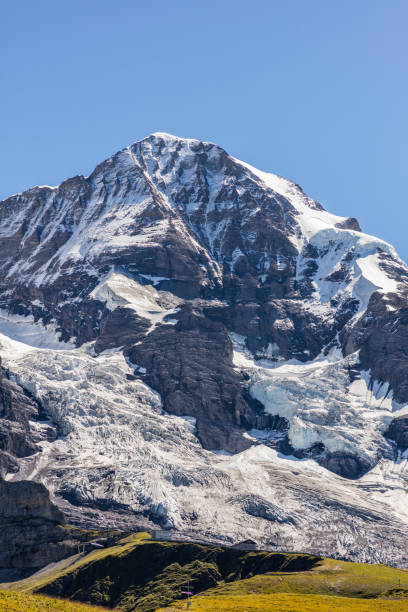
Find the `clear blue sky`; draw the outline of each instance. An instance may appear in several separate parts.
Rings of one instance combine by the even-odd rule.
[[[204,0],[109,1],[101,0],[5,0],[0,7],[0,199],[36,184],[55,184],[77,173],[88,174],[96,164],[120,148],[157,130],[216,142],[232,154],[258,167],[293,179],[332,212],[358,217],[364,230],[392,242],[408,261],[407,220],[408,98],[408,0]]]

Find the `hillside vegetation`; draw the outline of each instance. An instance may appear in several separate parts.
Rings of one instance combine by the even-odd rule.
[[[147,539],[147,534],[139,534],[125,539],[116,546],[94,552],[61,571],[56,575],[47,577],[37,584],[31,583],[30,588],[48,594],[73,598],[85,602],[112,607],[116,606],[125,611],[136,609],[141,612],[149,612],[172,602],[179,597],[183,587],[189,583],[195,591],[204,591],[223,582],[244,578],[257,574],[273,571],[304,571],[313,567],[321,558],[313,556],[299,554],[295,555],[263,552],[246,552],[193,543],[171,542],[157,542]]]
[[[337,610],[363,612],[379,611],[390,612],[408,610],[408,572],[387,566],[359,564],[328,559],[324,559],[316,564],[311,570],[302,572],[274,572],[220,585],[192,598],[190,610],[197,612],[240,612],[261,611],[298,612],[333,611]],[[160,612],[177,610],[185,607],[185,602],[179,601],[166,608],[162,608]]]
[[[180,601],[181,592],[188,584],[197,595],[192,598],[191,610],[199,612],[241,612],[277,610],[282,611],[349,610],[364,611],[381,610],[385,611],[408,610],[408,571],[381,565],[371,565],[338,561],[305,554],[273,553],[259,551],[247,552],[234,549],[188,542],[154,542],[148,534],[139,533],[120,540],[114,547],[96,550],[84,556],[75,556],[28,578],[7,586],[23,594],[35,592],[125,611],[151,612],[160,609],[170,611],[185,608],[185,601]]]
[[[320,595],[295,595],[291,594],[261,595],[254,594],[249,596],[213,596],[192,598],[190,612],[341,612],[402,612],[408,609],[408,602],[355,599],[351,598]],[[156,612],[173,612],[187,608],[184,601],[167,608],[162,608]]]
[[[1,612],[88,612],[97,611],[101,612],[102,608],[78,603],[55,598],[48,597],[41,595],[24,594],[8,590],[10,591],[0,591],[0,608]]]

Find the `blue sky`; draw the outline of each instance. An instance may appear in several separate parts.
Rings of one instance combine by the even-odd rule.
[[[55,184],[77,173],[88,174],[96,164],[122,147],[156,130],[215,142],[234,155],[262,169],[272,171],[298,182],[306,192],[336,214],[358,217],[364,230],[388,240],[408,261],[407,220],[408,96],[408,2],[404,0],[224,0],[200,2],[177,0],[136,1],[74,0],[67,2],[19,0],[0,3],[0,199],[36,184]]]

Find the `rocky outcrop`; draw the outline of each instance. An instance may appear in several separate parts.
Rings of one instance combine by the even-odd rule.
[[[243,394],[245,380],[234,368],[231,360],[232,354],[232,344],[224,324],[207,319],[199,309],[187,304],[177,314],[178,321],[176,325],[164,325],[153,331],[131,349],[128,354],[130,361],[146,370],[145,380],[161,394],[165,410],[174,415],[196,417],[197,435],[204,447],[213,450],[224,450],[232,452],[241,452],[252,443],[241,435],[244,431],[251,428],[255,422],[255,415],[252,408],[246,401]]]
[[[396,444],[396,448],[400,451],[405,452],[408,448],[408,417],[398,417],[400,418],[393,419],[385,433],[385,436]]]
[[[64,528],[64,517],[62,513],[50,500],[48,492],[42,484],[30,481],[5,482],[0,480],[0,570],[38,568],[69,555],[76,547],[69,530]]]
[[[7,370],[0,365],[0,477],[8,472],[18,471],[18,458],[29,456],[39,451],[38,442],[45,439],[51,440],[56,438],[55,428],[45,423],[36,425],[35,421],[45,417],[41,407],[31,396],[18,385],[10,379]]]
[[[369,462],[360,457],[356,454],[341,452],[328,452],[320,454],[318,461],[325,468],[343,477],[351,479],[357,479],[368,471],[372,466]]]
[[[257,495],[239,496],[235,497],[230,500],[231,503],[239,503],[246,514],[251,516],[264,518],[264,519],[275,522],[279,524],[288,523],[294,523],[294,520],[289,513],[282,513],[282,510],[276,506],[273,502],[267,500]]]
[[[146,334],[150,327],[150,322],[129,309],[120,307],[112,311],[106,310],[100,326],[100,332],[95,342],[95,351],[97,354],[103,351],[120,347],[128,347],[139,342]]]
[[[8,520],[42,519],[57,524],[61,524],[65,521],[62,512],[50,501],[49,494],[42,484],[31,481],[26,481],[12,482],[0,481],[0,515],[3,521]]]
[[[361,369],[371,371],[372,381],[380,381],[389,385],[389,390],[397,402],[404,403],[408,401],[407,359],[408,339],[408,294],[391,294],[385,295],[375,292],[371,297],[364,315],[353,325],[352,322],[344,327],[340,335],[342,342],[343,350],[346,354],[359,350]],[[399,280],[407,282],[408,277],[405,270],[401,270]]]
[[[349,217],[343,221],[336,224],[336,228],[337,227],[341,229],[350,229],[352,230],[361,232],[361,228],[357,219],[353,217]]]

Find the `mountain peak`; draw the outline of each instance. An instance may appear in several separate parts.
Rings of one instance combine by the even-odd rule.
[[[200,144],[208,146],[215,147],[220,150],[224,150],[213,142],[200,140],[201,139],[186,137],[182,137],[168,133],[164,132],[157,131],[150,134],[144,138],[138,141],[136,141],[130,146],[132,147],[142,142],[149,141],[164,141],[168,145],[179,143],[183,143],[186,145],[200,145]]]
[[[184,139],[178,136],[169,133],[158,131],[152,133],[148,136],[145,138],[162,138],[168,140],[184,140]]]
[[[150,134],[146,137],[140,140],[142,141],[145,140],[159,139],[163,140],[167,142],[175,141],[194,142],[202,142],[198,139],[184,137],[180,137],[166,132],[157,131]]]
[[[317,540],[320,551],[333,553],[345,540],[350,551],[350,522],[356,527],[355,554],[385,562],[388,548],[380,546],[381,556],[374,559],[362,550],[361,535],[387,538],[387,545],[400,556],[396,539],[404,512],[408,530],[405,499],[395,511],[382,493],[403,489],[406,470],[398,467],[408,448],[407,319],[402,315],[408,308],[408,270],[388,244],[360,232],[356,221],[330,214],[305,194],[295,183],[240,162],[216,145],[157,132],[102,161],[88,177],[76,176],[53,188],[36,188],[2,202],[0,213],[0,355],[11,381],[30,393],[19,392],[17,415],[0,416],[0,436],[5,436],[7,453],[0,450],[0,468],[16,478],[43,479],[70,518],[80,522],[107,520],[119,526],[143,521],[200,535],[237,539],[248,537],[269,541],[273,532],[281,535],[280,547],[315,546],[322,522],[337,525],[335,542]],[[376,486],[350,483],[370,470]],[[31,419],[42,408],[54,426]],[[0,396],[9,384],[0,376]],[[32,451],[45,440],[41,453]]]

